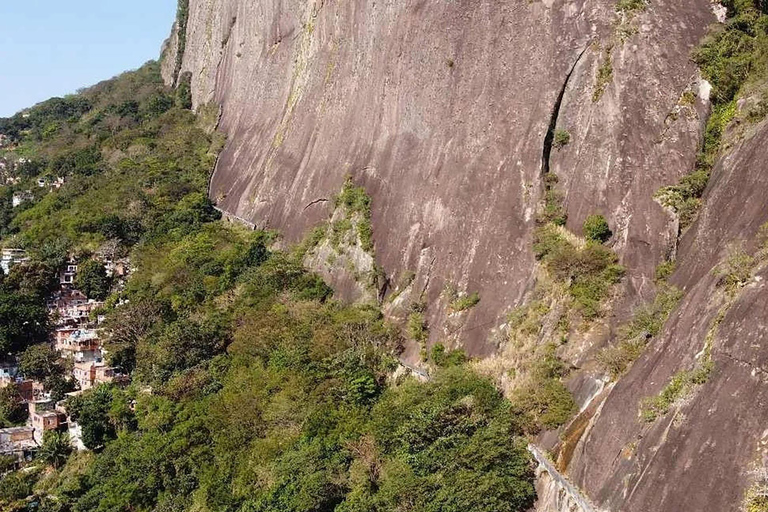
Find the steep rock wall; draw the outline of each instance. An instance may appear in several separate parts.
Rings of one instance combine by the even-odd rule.
[[[331,203],[316,200],[332,198],[348,175],[371,194],[376,258],[394,287],[405,273],[416,272],[413,288],[426,299],[432,338],[460,343],[473,354],[488,354],[496,348],[488,335],[523,298],[532,281],[531,233],[540,199],[543,144],[559,93],[567,87],[561,114],[574,134],[574,144],[552,156],[553,170],[562,176],[572,229],[589,213],[603,211],[617,232],[617,248],[630,269],[627,305],[646,293],[652,269],[669,252],[675,223],[650,199],[654,191],[688,171],[696,154],[700,121],[684,118],[667,129],[666,118],[695,73],[687,53],[703,34],[711,17],[707,0],[655,2],[619,42],[619,19],[610,0],[482,1],[301,1],[191,0],[181,72],[190,72],[195,106],[215,101],[222,106],[221,127],[230,137],[211,182],[211,195],[222,209],[280,231],[291,241],[298,241],[309,228],[328,218]],[[439,298],[446,285],[481,294],[481,305],[447,322],[447,304]],[[613,44],[613,78],[598,102],[591,99],[606,47]],[[165,79],[173,81],[168,65]]]
[[[666,510],[741,511],[744,492],[754,481],[754,472],[768,463],[768,351],[764,350],[768,336],[768,268],[763,268],[739,291],[730,307],[713,271],[728,256],[729,246],[737,244],[754,253],[759,227],[768,220],[765,196],[768,186],[765,164],[768,158],[768,123],[764,123],[717,165],[704,197],[705,205],[696,222],[686,233],[681,242],[674,283],[686,291],[686,296],[661,335],[610,392],[579,443],[569,471],[574,481],[606,509],[628,511]],[[643,398],[657,396],[677,372],[695,367],[701,361],[708,336],[713,336],[711,350],[713,369],[708,378],[651,423],[641,420],[639,413]]]

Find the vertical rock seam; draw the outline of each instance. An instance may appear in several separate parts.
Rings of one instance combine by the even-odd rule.
[[[553,108],[549,123],[548,130],[543,143],[542,160],[542,175],[547,175],[550,171],[550,160],[556,129],[557,123],[565,93],[571,77],[581,59],[589,47],[588,44],[579,54],[566,76]]]

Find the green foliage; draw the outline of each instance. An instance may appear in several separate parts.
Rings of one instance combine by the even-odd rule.
[[[0,351],[4,354],[21,351],[30,345],[47,339],[48,315],[44,302],[40,297],[21,292],[0,281]]]
[[[668,260],[656,266],[655,273],[655,281],[666,281],[674,272],[676,268],[676,263],[672,260]]]
[[[605,217],[601,215],[595,214],[587,217],[583,225],[583,231],[584,235],[587,240],[599,243],[604,243],[612,236],[612,232]]]
[[[467,356],[464,350],[459,349],[453,350],[447,350],[443,344],[438,343],[433,346],[431,350],[431,360],[439,367],[447,367],[460,366],[467,362],[468,360]]]
[[[121,425],[112,414],[113,402],[118,403],[121,393],[118,389],[103,384],[80,395],[69,398],[67,402],[68,411],[72,419],[82,427],[82,440],[84,445],[91,449],[101,449],[107,441],[115,439]]]
[[[707,124],[703,149],[699,157],[696,170],[681,180],[679,184],[662,188],[656,196],[664,206],[672,208],[678,216],[683,229],[692,223],[701,205],[701,199],[719,151],[726,128],[737,113],[736,99],[746,87],[764,82],[768,77],[768,18],[758,5],[750,0],[727,2],[729,19],[724,26],[711,34],[694,53],[693,58],[701,69],[704,76],[712,85],[712,97],[713,110]],[[760,121],[767,111],[759,102],[756,108],[748,112],[747,120]]]
[[[178,79],[176,94],[176,104],[177,108],[189,110],[193,107],[191,84],[191,80],[192,76],[190,72],[185,72]]]
[[[407,331],[410,338],[420,343],[423,343],[427,341],[429,334],[428,326],[423,312],[419,311],[412,311],[407,318]]]
[[[660,334],[663,327],[672,311],[676,308],[683,295],[681,291],[673,286],[660,283],[658,292],[651,304],[638,308],[634,313],[631,321],[620,329],[618,343],[614,346],[605,348],[598,354],[597,359],[603,370],[608,372],[614,380],[626,372],[628,368],[643,352],[650,339]]]
[[[671,380],[657,396],[651,397],[644,399],[641,405],[641,418],[647,422],[652,422],[658,417],[667,413],[673,404],[687,396],[695,386],[703,384],[706,382],[713,368],[713,363],[706,360],[703,364],[691,370],[683,370],[675,374]]]
[[[345,220],[349,225],[345,225],[347,230],[351,229],[353,220],[357,229],[357,233],[363,250],[370,253],[374,248],[372,227],[371,220],[371,201],[364,188],[355,186],[349,177],[345,182],[341,192],[335,199],[335,204],[336,208],[344,208],[346,215]]]
[[[534,254],[544,265],[555,280],[567,284],[569,293],[583,316],[588,319],[599,315],[601,304],[608,294],[612,286],[620,280],[624,273],[623,267],[618,264],[618,257],[608,248],[594,242],[588,243],[582,248],[578,248],[567,239],[561,228],[548,224],[538,228],[535,235]]]
[[[561,359],[556,356],[556,346],[550,343],[543,347],[543,351],[534,358],[528,371],[529,375],[528,381],[514,390],[511,399],[513,411],[519,415],[522,427],[527,433],[534,434],[543,429],[554,429],[563,425],[569,421],[577,409],[574,399],[561,380],[567,373],[567,369]]]
[[[559,129],[555,131],[553,145],[556,149],[560,149],[568,144],[569,144],[571,136],[567,130]]]
[[[756,484],[750,487],[745,494],[744,507],[745,512],[768,512],[768,493],[766,493],[766,489],[765,482],[761,484]]]
[[[46,431],[43,438],[43,443],[37,453],[37,458],[47,464],[57,469],[64,465],[72,451],[72,447],[69,434],[64,432]]]
[[[26,404],[20,394],[19,390],[15,384],[11,384],[3,388],[0,388],[0,422],[5,427],[22,424],[27,419],[28,409]]]
[[[545,184],[545,202],[544,209],[539,220],[542,223],[551,223],[560,226],[565,226],[567,218],[567,213],[563,205],[563,194],[554,188],[558,182],[558,176],[552,173],[547,173],[544,180]]]
[[[646,9],[647,5],[647,0],[618,0],[616,6],[616,11],[623,13],[634,13],[642,11]]]
[[[732,246],[729,250],[729,255],[712,271],[718,280],[718,286],[722,286],[731,291],[743,285],[751,278],[753,269],[755,265],[755,258],[751,256],[740,246]]]
[[[27,510],[25,500],[32,492],[33,487],[39,476],[38,471],[20,470],[3,476],[0,480],[0,506],[3,510],[16,511],[20,511]]]
[[[29,346],[21,355],[19,361],[19,370],[24,377],[42,382],[46,390],[52,393],[52,398],[56,400],[62,399],[64,394],[74,390],[73,384],[67,377],[70,369],[48,343]]]
[[[735,101],[722,105],[716,103],[708,121],[705,133],[704,147],[698,159],[696,170],[682,178],[678,184],[661,188],[655,196],[661,204],[674,210],[680,221],[681,230],[692,224],[701,205],[701,198],[706,188],[711,172],[712,167],[719,152],[722,135],[735,113]]]
[[[451,301],[450,307],[452,311],[457,312],[461,312],[472,308],[477,305],[480,301],[480,297],[478,293],[474,291],[474,293],[457,297]]]
[[[595,102],[599,101],[606,89],[613,79],[612,55],[613,47],[609,46],[604,51],[602,60],[598,68],[594,86],[592,100]],[[638,0],[620,0],[619,4],[636,4]]]
[[[93,259],[88,259],[78,265],[78,271],[74,283],[75,287],[91,299],[102,301],[108,296],[111,286],[111,280],[107,274],[104,265]]]
[[[768,52],[768,18],[753,1],[732,1],[727,4],[729,18],[725,25],[708,37],[692,56],[702,70],[703,76],[713,85],[712,98],[715,104],[724,104],[733,100],[745,83],[766,78],[766,56]]]
[[[174,81],[178,81],[183,62],[183,58],[186,50],[187,30],[189,15],[189,0],[178,0],[177,9],[176,26],[178,37],[178,44],[176,58],[174,65]]]
[[[190,111],[181,86],[175,98],[161,83],[156,63],[84,91],[85,102],[67,98],[62,113],[33,110],[34,126],[16,118],[20,148],[41,164],[33,173],[65,169],[69,180],[59,189],[43,193],[6,223],[33,255],[34,265],[21,269],[0,285],[0,321],[1,333],[11,350],[21,350],[38,338],[19,305],[41,307],[51,275],[70,254],[92,254],[105,243],[115,244],[136,269],[125,286],[108,298],[104,331],[110,362],[132,374],[132,385],[124,389],[104,384],[67,399],[68,411],[82,429],[82,440],[94,453],[68,455],[65,436],[47,436],[40,459],[58,469],[48,471],[34,500],[40,511],[196,510],[319,511],[395,510],[521,512],[534,504],[533,472],[521,433],[528,421],[557,424],[562,404],[547,406],[550,412],[531,419],[508,403],[491,384],[461,365],[466,357],[461,351],[435,351],[436,376],[426,385],[409,378],[394,388],[387,385],[403,341],[398,331],[385,323],[379,310],[370,306],[346,306],[333,301],[330,287],[302,267],[300,258],[269,249],[275,237],[222,222],[205,195],[217,146]],[[372,250],[369,196],[347,181],[335,203],[356,228],[362,248]],[[47,351],[35,347],[24,354],[24,371],[41,376],[59,374]],[[7,423],[23,421],[19,392],[11,386],[0,391],[0,411]],[[103,296],[109,288],[93,264],[83,263],[81,284],[92,296]],[[0,499],[24,499],[32,493],[31,483],[13,477],[0,482]],[[415,339],[425,342],[428,335],[423,304],[415,305],[408,320]],[[180,2],[180,25],[188,5]]]

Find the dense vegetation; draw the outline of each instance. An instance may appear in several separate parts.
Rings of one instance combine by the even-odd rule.
[[[3,210],[3,243],[27,249],[32,259],[1,282],[0,315],[36,321],[0,323],[0,341],[7,350],[22,353],[22,372],[64,392],[63,377],[68,370],[42,342],[48,331],[44,300],[56,282],[56,272],[73,253],[82,263],[76,284],[95,298],[105,298],[108,361],[133,377],[130,387],[103,385],[67,400],[71,416],[82,426],[82,440],[93,452],[70,453],[66,435],[48,435],[37,459],[25,470],[6,473],[0,482],[0,506],[4,510],[75,511],[174,510],[293,511],[527,511],[534,499],[532,468],[523,437],[529,412],[506,401],[490,382],[467,369],[463,353],[434,348],[435,374],[425,384],[408,377],[392,380],[402,336],[372,306],[342,306],[320,279],[302,269],[300,250],[288,254],[271,250],[275,235],[223,223],[205,196],[206,182],[220,142],[160,81],[157,64],[152,63],[72,97],[50,100],[10,119],[0,120],[0,131],[12,135],[15,147],[0,156],[14,162],[20,181],[0,189],[0,198],[29,188],[35,196],[23,206]],[[133,275],[119,291],[91,255],[130,256]],[[359,190],[347,184],[337,200],[368,226],[369,202]],[[23,420],[24,409],[15,395],[0,399],[0,413],[8,424]],[[36,187],[39,177],[65,177],[62,188]],[[363,244],[372,247],[370,233],[363,228]]]

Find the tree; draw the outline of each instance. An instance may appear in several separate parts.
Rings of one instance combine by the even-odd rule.
[[[55,267],[50,266],[43,262],[37,260],[33,260],[22,264],[14,265],[10,270],[7,282],[17,290],[22,293],[40,297],[44,297],[54,290],[58,283],[58,275]]]
[[[67,461],[72,451],[72,447],[69,434],[64,432],[47,431],[44,435],[43,440],[43,444],[40,448],[37,454],[39,459],[57,469],[63,466]]]
[[[0,353],[17,352],[21,351],[33,343],[44,341],[47,337],[48,325],[48,313],[41,297],[25,294],[13,289],[6,283],[0,285]]]
[[[585,238],[588,240],[600,243],[606,242],[612,235],[610,228],[607,221],[604,216],[597,214],[588,216],[583,225],[583,230]]]
[[[28,347],[21,356],[19,368],[22,374],[26,377],[41,382],[54,400],[60,400],[69,392],[74,390],[74,383],[67,376],[72,368],[68,369],[56,352],[48,344],[39,344]]]
[[[131,373],[136,365],[136,346],[150,331],[153,327],[161,322],[164,315],[163,308],[159,302],[152,300],[144,300],[126,304],[115,309],[107,319],[105,325],[108,336],[105,346],[107,350],[107,355],[110,365],[118,367],[125,373]]]
[[[113,406],[113,386],[103,384],[84,393],[68,400],[68,408],[71,418],[81,426],[83,444],[90,449],[97,449],[103,447],[106,442],[115,438],[117,434],[117,430],[110,417],[110,413]]]
[[[21,424],[27,419],[28,409],[22,398],[16,385],[12,384],[0,389],[0,422],[5,426]]]
[[[79,265],[74,284],[77,289],[81,291],[90,298],[97,300],[104,300],[108,296],[111,286],[111,279],[107,275],[104,266],[99,262],[93,259],[90,259]]]
[[[60,363],[59,357],[53,349],[48,344],[38,344],[29,347],[23,352],[20,358],[19,370],[27,378],[42,381],[55,374],[63,374],[63,368]]]

